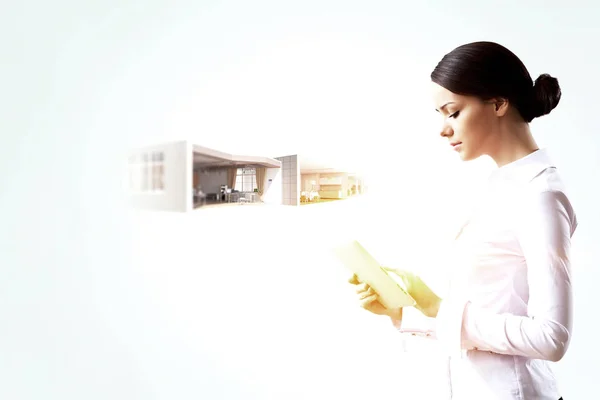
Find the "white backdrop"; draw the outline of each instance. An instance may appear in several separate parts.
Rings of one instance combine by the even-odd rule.
[[[531,125],[538,144],[549,149],[567,184],[581,224],[574,239],[575,327],[571,349],[556,368],[566,400],[597,391],[596,300],[600,253],[595,242],[600,230],[597,119],[600,59],[598,48],[600,8],[591,1],[455,2],[260,1],[144,2],[124,0],[81,2],[20,1],[4,7],[0,17],[1,74],[0,243],[0,397],[15,399],[168,399],[365,398],[401,398],[404,390],[427,399],[440,387],[426,386],[429,358],[401,355],[387,324],[356,311],[323,244],[305,233],[317,231],[323,218],[354,222],[388,262],[417,262],[422,254],[436,253],[443,237],[451,231],[476,184],[490,169],[486,160],[461,165],[438,137],[439,122],[429,95],[429,73],[444,54],[462,43],[487,39],[505,44],[523,60],[534,78],[545,71],[558,78],[564,93],[559,108]],[[128,146],[183,138],[231,153],[277,156],[304,152],[355,165],[371,177],[372,206],[318,216],[291,212],[176,215],[129,215],[122,203],[123,156]],[[244,224],[244,240],[230,236],[235,223]],[[223,287],[225,266],[239,277]],[[443,259],[429,273],[443,272]]]

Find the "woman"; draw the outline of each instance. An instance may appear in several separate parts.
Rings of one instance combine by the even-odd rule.
[[[571,238],[577,226],[576,217],[556,169],[544,151],[539,149],[530,132],[529,124],[533,119],[549,113],[559,102],[561,93],[558,81],[545,73],[534,82],[522,62],[505,47],[490,42],[477,42],[461,46],[444,56],[431,75],[436,110],[443,116],[441,135],[465,162],[487,154],[499,167],[492,174],[476,209],[455,240],[455,255],[449,292],[441,299],[418,277],[401,270],[394,270],[404,281],[419,310],[425,315],[435,319],[436,330],[433,336],[448,353],[452,399],[515,399],[558,400],[561,396],[549,364],[562,359],[571,340],[572,320],[572,299],[569,252]],[[353,276],[349,281],[357,286],[357,292],[363,308],[376,314],[389,316],[402,332],[402,309],[393,310],[383,307],[373,289]]]

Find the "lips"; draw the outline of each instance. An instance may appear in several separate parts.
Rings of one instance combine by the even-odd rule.
[[[453,150],[459,152],[461,150],[462,146],[462,142],[453,142],[449,144],[451,145]]]

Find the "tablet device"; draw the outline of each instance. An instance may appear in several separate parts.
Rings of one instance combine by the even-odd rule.
[[[335,247],[334,252],[339,260],[351,271],[357,275],[358,279],[372,287],[379,296],[379,300],[386,308],[393,309],[410,306],[414,306],[417,302],[405,291],[401,278],[393,273],[387,271],[356,241],[351,241]]]

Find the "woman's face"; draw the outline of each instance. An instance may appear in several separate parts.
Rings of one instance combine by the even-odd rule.
[[[488,153],[494,133],[498,123],[496,106],[496,102],[485,102],[477,97],[458,95],[433,82],[433,97],[436,109],[444,119],[440,135],[448,140],[449,144],[453,150],[458,152],[463,161],[472,160]]]

